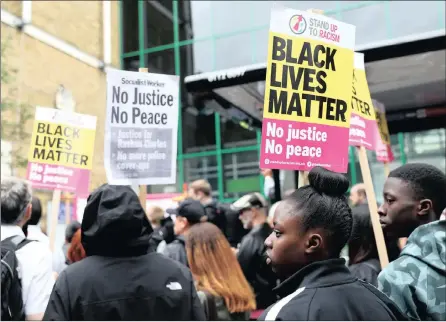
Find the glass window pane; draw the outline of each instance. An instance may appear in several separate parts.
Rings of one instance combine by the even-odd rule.
[[[173,4],[172,1],[174,0],[155,0],[155,2],[157,2],[163,6],[169,11],[172,12],[173,8]]]
[[[185,182],[190,183],[196,180],[203,179],[207,180],[211,184],[213,191],[212,195],[215,197],[218,197],[218,190],[217,167],[217,161],[216,156],[207,156],[203,157],[200,157],[183,160],[184,166],[184,170]]]
[[[240,123],[240,121],[232,120],[221,116],[221,139],[223,148],[229,148],[242,146],[257,145],[257,136],[255,128],[250,128],[244,123]]]
[[[216,150],[215,123],[215,110],[213,107],[216,103],[209,99],[209,93],[197,93],[192,95],[186,91],[184,86],[182,86],[182,121],[183,153],[192,153],[202,151]],[[182,80],[187,76],[197,73],[196,66],[197,61],[210,61],[210,57],[202,57],[198,60],[194,56],[196,53],[197,44],[180,47],[180,67]]]
[[[166,74],[175,75],[175,69],[174,50],[172,49],[165,50],[144,55],[145,61],[145,65],[149,70],[149,72],[156,73],[161,73]],[[139,59],[139,55],[134,57],[124,58],[124,70],[133,71],[138,71],[140,64]]]
[[[214,43],[209,40],[204,41],[198,41],[189,47],[192,48],[193,70],[193,74],[203,73],[206,72],[213,71],[215,67],[215,62]]]
[[[214,114],[199,114],[195,107],[190,106],[182,110],[182,132],[183,136],[182,140],[183,144],[183,153],[193,153],[203,151],[216,150],[215,125]]]
[[[382,197],[383,187],[386,179],[385,175],[384,164],[376,160],[376,153],[368,150],[368,157],[371,173],[377,201],[380,205],[383,201],[383,195]],[[394,155],[394,161],[390,163],[389,162],[389,166],[390,172],[401,165],[401,153],[397,134],[395,134],[390,136],[392,148],[392,151]],[[358,182],[363,182],[361,174],[358,178]],[[360,175],[360,167],[358,162],[357,165],[357,170]],[[360,177],[362,181],[359,181]]]
[[[135,57],[124,58],[124,64],[123,69],[129,71],[138,71],[139,67],[139,56]]]
[[[419,162],[427,163],[435,166],[444,172],[446,172],[446,129],[442,128],[425,131],[408,133],[404,133],[405,148],[408,162],[412,163]]]
[[[185,40],[194,38],[193,29],[193,23],[191,7],[195,1],[178,1],[179,23],[179,40]],[[207,17],[203,16],[198,19],[203,20]],[[172,0],[168,1],[173,2]]]
[[[245,151],[247,152],[242,152],[223,154],[224,178],[224,198],[238,198],[247,193],[254,192],[260,192],[261,190],[260,184],[258,151]]]
[[[139,35],[138,22],[138,1],[121,1],[123,13],[122,12],[123,20],[123,47],[124,53],[138,50],[139,48],[138,39]]]
[[[173,43],[173,18],[172,11],[167,8],[162,4],[156,1],[145,1],[145,5],[146,17],[145,15],[146,33],[145,32],[146,41],[145,48],[150,48],[162,45]]]

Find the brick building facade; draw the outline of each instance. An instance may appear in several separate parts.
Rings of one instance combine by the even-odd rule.
[[[89,188],[94,189],[106,181],[103,163],[104,125],[106,97],[106,67],[120,68],[119,41],[119,17],[118,2],[114,1],[1,1],[1,36],[4,64],[11,70],[16,70],[11,81],[2,85],[2,100],[9,95],[10,101],[26,104],[33,115],[36,106],[56,107],[56,94],[61,85],[70,93],[75,102],[75,112],[97,116],[97,130],[95,145],[94,164]],[[20,146],[22,155],[27,156],[30,140],[20,142],[8,140],[4,143],[15,147]],[[51,198],[50,192],[38,192],[44,207]],[[26,174],[26,167],[14,168],[14,174],[23,178]],[[12,110],[8,113],[2,113],[2,119],[14,119],[16,111]],[[24,128],[30,132],[32,128],[32,118]],[[7,158],[2,156],[2,167]]]

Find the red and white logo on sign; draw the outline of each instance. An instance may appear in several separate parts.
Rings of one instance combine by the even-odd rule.
[[[307,23],[303,15],[295,15],[291,17],[289,24],[291,31],[296,34],[302,34],[306,31],[307,27]]]

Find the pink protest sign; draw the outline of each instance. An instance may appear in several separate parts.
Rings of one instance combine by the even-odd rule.
[[[372,100],[375,111],[377,118],[377,122],[375,128],[374,134],[376,143],[375,150],[376,156],[378,161],[385,163],[391,162],[395,159],[391,148],[389,131],[385,114],[385,106],[380,102],[376,100]],[[387,142],[383,142],[383,138],[387,140]]]
[[[61,166],[55,166],[48,164],[29,162],[27,169],[27,177],[29,181],[31,181],[33,188],[49,190],[59,189],[63,191],[84,194],[88,194],[90,178],[90,170]]]
[[[355,65],[352,90],[353,94],[352,101],[352,113],[350,123],[350,127],[349,144],[352,146],[363,146],[367,149],[371,150],[375,150],[375,141],[376,119],[375,113],[367,82],[364,64],[364,55],[360,53],[355,53]]]
[[[269,139],[265,140],[265,151],[269,151],[276,152],[272,158],[263,153],[261,159],[265,168],[292,170],[299,169],[307,172],[316,166],[321,166],[332,171],[339,172],[345,172],[348,165],[348,158],[333,158],[333,156],[339,155],[339,148],[342,148],[344,144],[348,146],[348,132],[341,128],[334,126],[319,124],[300,123],[271,119],[263,119],[262,136]],[[305,138],[304,145],[292,143]],[[280,147],[285,147],[283,154]]]
[[[88,194],[90,174],[93,162],[94,142],[95,138],[96,120],[95,116],[86,115],[63,111],[51,108],[47,108],[37,107],[28,160],[27,178],[32,184],[34,188],[39,188],[49,190],[59,189],[68,192],[75,192],[78,194]]]
[[[323,15],[276,6],[272,11],[270,24],[265,92],[260,160],[260,168],[309,171],[316,166],[322,166],[329,170],[343,173],[347,172],[348,162],[348,151],[352,93],[351,88],[353,77],[355,37],[355,26],[338,21]],[[320,21],[320,26],[307,27],[307,21]]]
[[[379,142],[377,142],[376,153],[377,162],[378,161],[385,163],[388,163],[393,161],[394,160],[394,156],[390,145],[388,145],[384,144],[379,138]]]

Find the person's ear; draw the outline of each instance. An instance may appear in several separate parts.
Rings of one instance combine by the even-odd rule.
[[[31,218],[32,210],[32,204],[30,204],[27,206],[27,210],[26,208],[24,219],[25,223]]]
[[[306,247],[305,252],[308,254],[314,253],[315,252],[322,247],[322,237],[318,234],[310,234],[306,242]]]
[[[424,199],[420,201],[418,207],[418,215],[421,216],[426,216],[430,214],[431,210],[433,210],[433,208],[432,201],[429,199]]]

